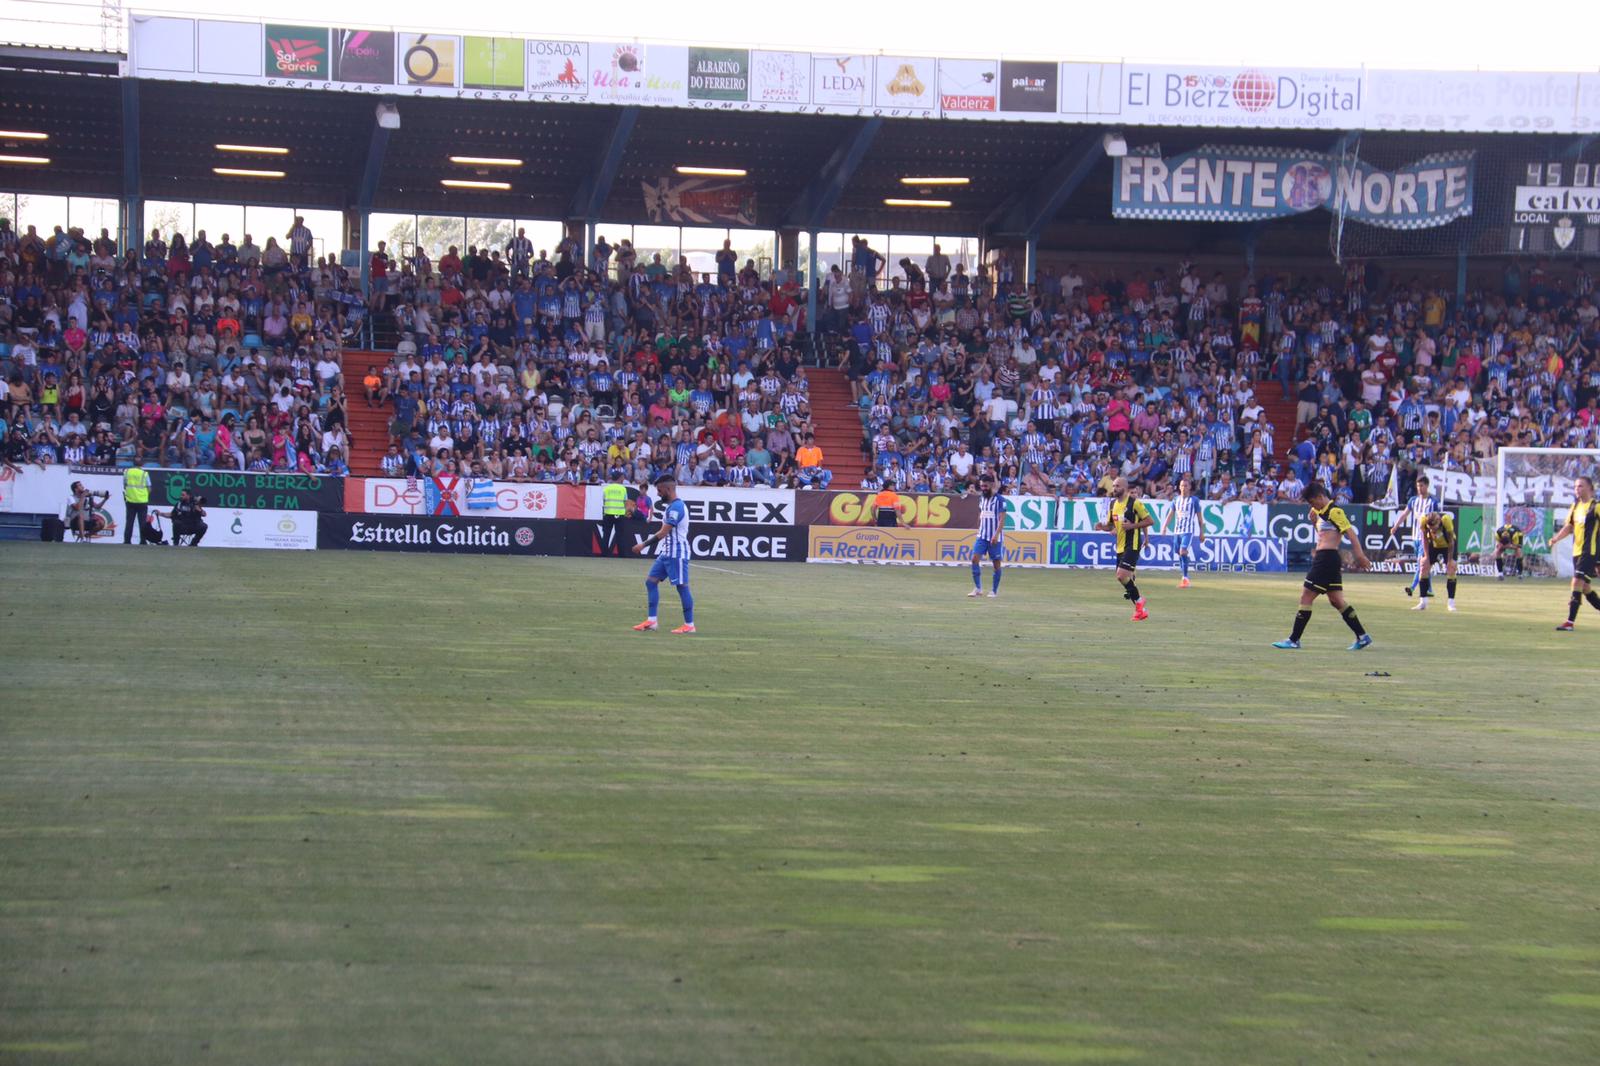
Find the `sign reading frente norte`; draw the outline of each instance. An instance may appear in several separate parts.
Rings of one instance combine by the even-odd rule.
[[[1116,160],[1112,188],[1112,214],[1119,218],[1213,221],[1246,221],[1285,217],[1320,208],[1344,214],[1350,220],[1390,229],[1415,229],[1439,226],[1472,214],[1474,203],[1474,152],[1468,151],[1431,155],[1390,172],[1381,170],[1355,158],[1259,146],[1206,146],[1171,158],[1136,151]]]

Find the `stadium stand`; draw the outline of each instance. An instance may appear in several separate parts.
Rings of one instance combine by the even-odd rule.
[[[0,223],[0,368],[6,376],[5,455],[8,462],[125,463],[336,473],[412,475],[484,474],[506,480],[595,482],[619,467],[634,480],[671,470],[688,483],[951,490],[991,466],[1018,490],[1094,492],[1119,471],[1164,496],[1187,471],[1216,499],[1293,499],[1297,483],[1323,477],[1356,502],[1381,496],[1396,462],[1477,469],[1503,444],[1593,447],[1600,443],[1593,278],[1582,266],[1565,274],[1508,270],[1500,292],[1473,291],[1464,309],[1422,278],[1371,278],[1357,265],[1335,281],[1284,276],[1202,279],[1192,267],[1085,275],[1071,264],[1024,288],[1003,273],[925,281],[935,266],[910,264],[911,278],[836,272],[823,282],[824,340],[804,366],[802,291],[760,276],[752,263],[719,277],[619,257],[604,274],[586,269],[575,241],[517,263],[508,247],[405,263],[368,298],[334,258],[294,260],[279,244],[152,232],[137,251],[59,227],[48,237]],[[831,469],[807,469],[796,461],[811,434]],[[346,348],[371,337],[394,337],[394,353]]]

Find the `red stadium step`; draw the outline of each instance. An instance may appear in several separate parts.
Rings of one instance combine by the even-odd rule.
[[[1273,426],[1275,459],[1286,457],[1299,439],[1296,431],[1297,401],[1291,400],[1286,401],[1281,398],[1280,387],[1276,381],[1263,381],[1257,385],[1257,396],[1265,412],[1265,419]]]
[[[345,350],[343,357],[343,375],[346,387],[348,427],[351,443],[348,461],[352,474],[358,476],[381,476],[381,459],[387,450],[391,412],[390,407],[374,408],[368,406],[363,381],[370,369],[388,364],[394,358],[392,353],[361,350]]]
[[[866,463],[861,452],[861,443],[864,435],[859,416],[851,405],[851,390],[843,372],[834,368],[808,369],[812,423],[827,466],[834,473],[832,487],[838,489],[858,489],[866,470]]]

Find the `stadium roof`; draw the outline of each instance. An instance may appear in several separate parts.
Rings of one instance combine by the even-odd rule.
[[[744,168],[756,193],[756,227],[997,236],[1040,232],[1044,246],[1117,249],[1145,244],[1201,250],[1239,244],[1242,226],[1198,222],[1133,226],[1110,220],[1111,163],[1101,148],[1102,125],[888,119],[546,103],[503,103],[118,78],[115,54],[0,46],[0,129],[36,129],[50,133],[49,168],[0,167],[0,189],[113,197],[124,194],[124,130],[137,139],[139,191],[143,198],[270,204],[349,209],[361,203],[369,153],[382,144],[382,159],[369,200],[371,210],[525,218],[581,218],[649,224],[640,183],[660,179],[681,163]],[[1325,131],[1144,128],[1127,133],[1131,143],[1156,143],[1168,155],[1209,143],[1243,143],[1328,151],[1337,135]],[[1485,135],[1366,133],[1363,150],[1401,160],[1455,147],[1506,145],[1518,157],[1553,153],[1574,139]],[[251,166],[214,150],[218,143],[285,146],[284,180],[241,179],[214,174],[215,165]],[[447,189],[440,179],[481,176],[448,160],[451,155],[513,157],[525,163],[487,176],[512,184],[509,192]],[[971,184],[937,194],[954,202],[948,210],[885,207],[884,197],[927,195],[899,184],[904,176],[968,177]],[[1326,240],[1327,216],[1313,213],[1267,226],[1264,248]],[[591,214],[592,181],[610,149],[615,151],[614,182]],[[387,100],[398,106],[402,125],[386,137],[375,137],[375,104]]]

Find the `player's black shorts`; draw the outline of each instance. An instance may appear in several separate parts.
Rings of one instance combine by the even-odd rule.
[[[1574,575],[1592,582],[1600,579],[1600,558],[1592,554],[1584,554],[1574,557]]]
[[[1130,549],[1117,552],[1117,568],[1129,571],[1136,571],[1141,553],[1140,549]]]
[[[1342,590],[1342,562],[1338,549],[1318,550],[1314,553],[1311,566],[1304,581],[1304,587],[1315,592],[1324,593]]]
[[[1455,560],[1457,556],[1457,546],[1452,543],[1443,547],[1429,545],[1426,566],[1430,568],[1437,564],[1447,564]]]

